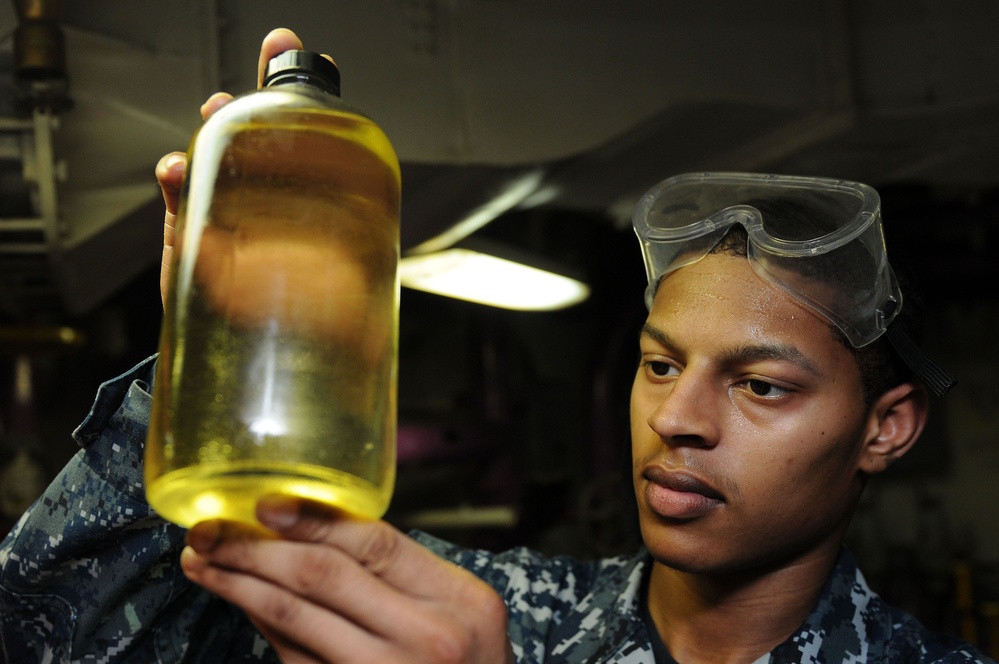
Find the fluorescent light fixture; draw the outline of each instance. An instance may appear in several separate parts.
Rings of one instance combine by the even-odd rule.
[[[405,287],[487,305],[516,310],[536,311],[561,309],[583,301],[589,296],[589,287],[578,280],[521,263],[466,248],[451,248],[436,252],[408,256],[401,259],[399,267],[400,282]]]

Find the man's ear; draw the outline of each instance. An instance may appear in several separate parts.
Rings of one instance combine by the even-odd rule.
[[[905,382],[883,393],[875,402],[869,412],[868,435],[858,463],[859,470],[869,474],[879,473],[885,470],[908,451],[919,437],[925,426],[928,410],[928,402],[925,389],[917,383]]]

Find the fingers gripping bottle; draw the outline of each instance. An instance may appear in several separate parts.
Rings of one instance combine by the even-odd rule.
[[[362,517],[379,518],[387,509],[395,479],[396,392],[400,173],[395,151],[377,124],[339,100],[339,72],[331,62],[311,52],[289,51],[271,60],[263,88],[237,97],[207,120],[191,142],[187,175],[181,195],[169,294],[165,307],[144,468],[149,503],[165,518],[186,527],[204,519],[223,518],[252,522],[258,497],[279,493],[316,499]]]

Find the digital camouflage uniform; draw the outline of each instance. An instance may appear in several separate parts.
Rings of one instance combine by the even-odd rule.
[[[142,451],[151,400],[149,393],[153,361],[148,360],[122,376],[102,385],[90,414],[73,435],[83,447],[0,545],[0,633],[8,664],[44,662],[130,663],[175,662],[273,662],[277,657],[241,611],[187,582],[177,562],[185,531],[158,518],[145,501],[142,477]],[[499,554],[461,549],[423,534],[413,535],[429,548],[483,578],[502,595],[509,609],[510,637],[519,662],[612,662],[626,664],[653,663],[650,640],[639,610],[639,596],[650,560],[647,553],[586,563],[563,557],[548,559],[523,548]],[[845,662],[989,662],[969,647],[925,630],[912,618],[888,606],[869,589],[850,556],[845,550],[818,604],[799,632],[758,662],[837,664]]]

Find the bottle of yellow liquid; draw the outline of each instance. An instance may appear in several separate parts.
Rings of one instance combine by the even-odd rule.
[[[277,493],[316,499],[358,516],[376,518],[386,512],[395,481],[396,394],[400,172],[395,151],[377,124],[339,100],[339,72],[331,62],[311,52],[290,51],[271,60],[263,88],[235,98],[211,117],[193,138],[180,204],[170,288],[162,328],[144,470],[149,503],[162,517],[186,527],[214,517],[253,522],[256,501],[265,494]]]

